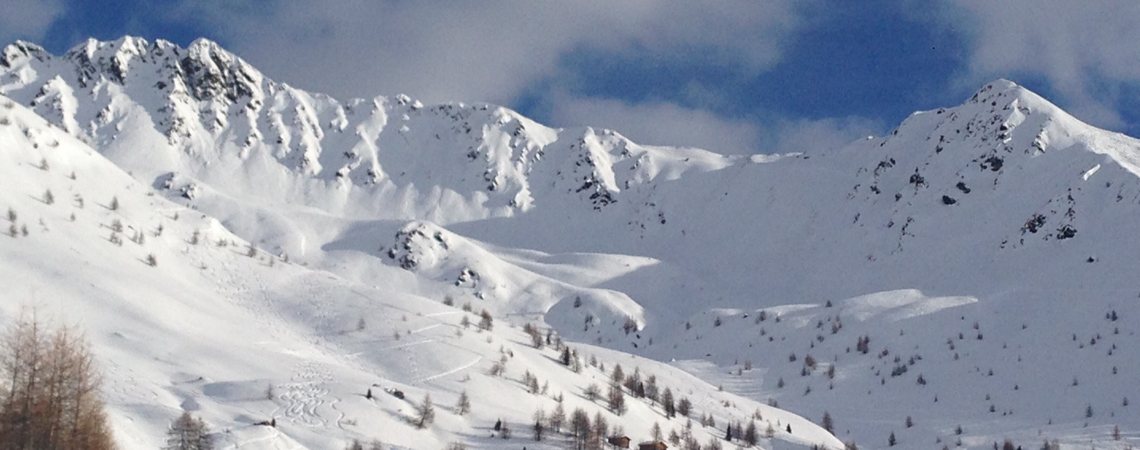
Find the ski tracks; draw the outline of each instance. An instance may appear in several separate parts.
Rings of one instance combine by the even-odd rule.
[[[284,418],[295,424],[312,427],[323,427],[328,425],[327,421],[321,415],[319,409],[326,404],[330,404],[328,384],[334,380],[330,371],[316,363],[307,362],[299,365],[292,376],[292,382],[275,387],[280,391],[277,398],[285,404],[283,411]],[[340,399],[332,398],[332,404],[338,403]],[[343,414],[336,421],[338,426]]]
[[[430,382],[437,379],[456,374],[475,366],[483,360],[483,356],[479,355],[470,361],[462,365],[456,367],[450,370],[433,375],[421,378],[414,382],[418,384]]]

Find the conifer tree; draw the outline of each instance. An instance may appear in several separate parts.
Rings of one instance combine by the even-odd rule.
[[[490,313],[485,309],[480,312],[480,320],[478,324],[479,328],[486,331],[490,331],[493,327],[493,319]]]
[[[686,417],[690,415],[692,405],[689,399],[683,396],[677,403],[676,412],[682,416],[682,417]]]
[[[542,441],[543,439],[545,429],[546,415],[544,410],[540,407],[533,413],[534,425],[532,426],[534,441]]]
[[[754,446],[758,442],[759,438],[757,429],[755,421],[750,420],[748,426],[744,429],[743,440],[750,446]]]
[[[214,448],[209,432],[208,428],[202,420],[192,417],[189,413],[185,412],[171,424],[167,434],[165,450],[210,450]]]
[[[666,417],[669,418],[675,417],[676,413],[673,395],[670,388],[666,387],[661,397],[661,401]]]
[[[462,416],[470,412],[471,408],[470,399],[465,389],[461,393],[459,398],[457,402],[456,410],[458,415]]]
[[[434,420],[435,415],[434,406],[431,399],[430,394],[425,394],[422,402],[416,408],[417,413],[416,424],[417,428],[425,428],[431,424]]]
[[[591,425],[589,415],[582,408],[578,408],[572,413],[570,426],[574,439],[575,449],[581,450],[587,447],[591,430]]]
[[[620,385],[614,383],[610,385],[607,397],[609,407],[611,411],[620,416],[626,411],[625,401],[625,397]]]
[[[561,431],[561,427],[565,421],[566,417],[562,403],[557,403],[554,409],[551,413],[548,419],[548,423],[549,427],[553,432],[558,433]]]

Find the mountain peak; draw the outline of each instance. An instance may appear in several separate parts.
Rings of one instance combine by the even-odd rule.
[[[1024,107],[1036,111],[1056,113],[1064,113],[1060,108],[1036,93],[1008,79],[1000,78],[986,84],[973,94],[966,104],[985,104],[990,106],[1009,105],[1016,99],[1016,106]]]
[[[7,67],[11,67],[17,61],[24,58],[33,57],[42,60],[50,58],[50,54],[42,47],[34,43],[18,40],[6,46],[0,53],[0,66]]]
[[[190,43],[186,48],[187,53],[193,57],[204,59],[204,58],[215,57],[231,61],[240,59],[236,55],[226,49],[215,41],[204,37],[199,37]]]

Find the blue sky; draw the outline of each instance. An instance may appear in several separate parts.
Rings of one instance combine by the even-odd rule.
[[[882,134],[913,111],[957,104],[986,82],[1001,77],[1019,82],[1092,124],[1140,137],[1140,21],[1140,1],[1085,2],[1012,0],[1004,2],[884,0],[857,1],[730,0],[678,2],[587,0],[573,2],[350,0],[164,0],[160,1],[0,0],[9,13],[0,18],[0,38],[34,40],[58,55],[88,36],[110,40],[127,34],[166,39],[184,45],[200,36],[213,39],[261,69],[267,76],[300,87],[342,97],[405,93],[429,102],[453,100],[498,102],[554,126],[592,125],[613,128],[642,143],[700,146],[727,153],[795,151],[805,147],[838,145],[866,134]]]

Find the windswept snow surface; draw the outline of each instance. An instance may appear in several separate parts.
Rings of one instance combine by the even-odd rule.
[[[341,448],[350,438],[379,438],[401,448],[440,448],[455,440],[490,449],[505,445],[487,429],[499,417],[515,425],[515,439],[526,439],[535,407],[552,408],[554,392],[565,393],[567,409],[603,410],[580,396],[590,382],[605,386],[606,375],[591,367],[576,375],[555,362],[552,349],[534,350],[518,327],[528,322],[547,327],[606,366],[638,367],[685,392],[719,427],[697,428],[702,442],[756,412],[794,428],[763,446],[857,443],[860,448],[882,448],[893,431],[901,448],[987,448],[1008,438],[1027,448],[1055,439],[1065,448],[1119,448],[1140,444],[1134,380],[1140,368],[1134,317],[1140,314],[1135,255],[1140,253],[1140,141],[1086,125],[1010,80],[989,82],[962,105],[914,113],[888,135],[792,155],[733,157],[697,149],[641,146],[608,129],[551,129],[494,104],[424,104],[404,95],[342,101],[277,83],[209,40],[182,47],[130,37],[111,42],[89,41],[58,57],[28,42],[9,45],[0,56],[0,92],[12,99],[0,112],[5,184],[0,200],[18,212],[16,237],[4,240],[3,282],[20,288],[2,310],[9,317],[29,302],[85,327],[107,367],[108,398],[124,447],[154,448],[169,420],[185,409],[202,415],[228,444],[242,448]],[[606,416],[637,441],[659,420],[666,432],[682,427],[636,399],[625,416]],[[423,432],[409,425],[412,404],[427,392],[441,405],[437,424]],[[495,316],[494,331],[460,330],[466,303]],[[526,369],[551,385],[547,395],[529,395],[519,381]],[[462,418],[447,409],[463,389],[471,393],[474,412]],[[369,401],[361,395],[371,385],[408,392],[405,401],[385,394]],[[819,422],[826,411],[835,420],[835,438],[800,417]],[[108,241],[115,219],[123,223],[122,247]],[[506,353],[507,376],[487,375]],[[277,416],[277,429],[250,425]]]

